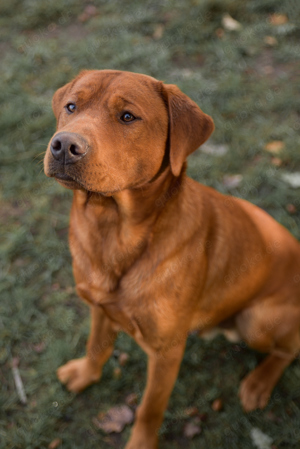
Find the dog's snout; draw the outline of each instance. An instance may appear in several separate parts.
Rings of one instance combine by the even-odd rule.
[[[54,158],[64,164],[69,164],[77,162],[77,161],[87,154],[88,145],[84,138],[79,135],[75,133],[71,133],[63,132],[64,133],[59,133],[53,138],[50,146],[51,152]]]

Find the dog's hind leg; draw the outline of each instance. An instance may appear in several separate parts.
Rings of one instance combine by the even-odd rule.
[[[59,379],[70,391],[77,392],[81,391],[91,384],[97,382],[101,376],[103,366],[110,356],[113,350],[114,342],[116,337],[116,333],[112,328],[110,319],[106,315],[101,307],[97,306],[91,306],[91,330],[89,339],[87,345],[87,349],[86,356],[79,359],[72,360],[60,367],[57,371],[57,375]]]
[[[269,298],[249,309],[242,311],[237,320],[239,331],[249,346],[262,352],[268,352],[269,354],[263,362],[250,372],[242,382],[240,388],[239,395],[243,408],[247,412],[260,408],[264,408],[267,404],[274,388],[287,366],[296,358],[300,351],[300,331],[299,327],[300,317],[300,310],[296,303],[285,303],[275,298]]]

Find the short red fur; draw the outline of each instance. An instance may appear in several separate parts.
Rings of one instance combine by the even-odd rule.
[[[251,347],[269,354],[264,361],[242,381],[239,394],[245,412],[265,407],[273,389],[284,370],[300,352],[300,246],[290,233],[262,210],[246,201],[221,194],[187,177],[185,159],[209,137],[214,128],[212,119],[174,85],[167,85],[149,76],[127,72],[104,70],[82,72],[77,78],[56,92],[53,99],[53,108],[57,121],[57,130],[48,146],[44,163],[46,176],[54,177],[64,186],[74,191],[70,225],[70,245],[78,295],[90,305],[92,325],[86,356],[69,362],[58,369],[58,377],[70,391],[78,392],[100,379],[103,366],[111,354],[117,331],[123,330],[132,336],[148,355],[148,376],[146,389],[126,449],[157,449],[157,435],[182,359],[188,334],[195,330],[205,337],[216,328],[232,339],[241,338]],[[132,114],[133,120],[124,122],[125,112]],[[75,105],[74,111],[67,110],[67,104]]]

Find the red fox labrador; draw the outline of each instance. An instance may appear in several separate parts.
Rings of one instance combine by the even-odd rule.
[[[111,354],[117,333],[121,330],[132,336],[148,355],[148,369],[147,384],[126,449],[157,449],[157,435],[183,356],[187,337],[191,331],[198,331],[200,337],[217,329],[232,337],[243,339],[252,348],[270,354],[241,383],[239,395],[245,412],[265,407],[273,389],[285,369],[300,352],[300,245],[290,233],[262,210],[246,201],[224,195],[189,178],[186,174],[186,158],[208,139],[214,129],[213,120],[175,86],[166,84],[147,75],[111,70],[82,71],[77,78],[58,90],[53,97],[53,110],[57,120],[57,129],[48,146],[44,160],[45,174],[56,179],[61,185],[74,191],[69,238],[78,295],[90,305],[92,324],[85,357],[71,361],[58,369],[58,378],[70,391],[78,392],[100,379],[103,366]]]

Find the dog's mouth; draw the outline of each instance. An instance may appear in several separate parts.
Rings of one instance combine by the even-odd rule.
[[[63,187],[74,190],[81,190],[93,192],[92,190],[88,190],[80,181],[75,180],[70,176],[64,173],[57,173],[50,176],[54,177],[56,181],[58,181]],[[110,196],[115,192],[104,192],[96,191],[95,189],[94,193],[97,193],[103,196]]]
[[[57,173],[58,174],[54,174],[53,177],[59,181],[62,181],[67,183],[70,182],[74,182],[72,183],[76,182],[72,177],[64,173],[63,174]]]
[[[56,173],[51,176],[52,177],[54,177],[56,181],[57,181],[63,186],[70,189],[83,189],[83,186],[76,180],[75,180],[70,176],[65,173]]]

